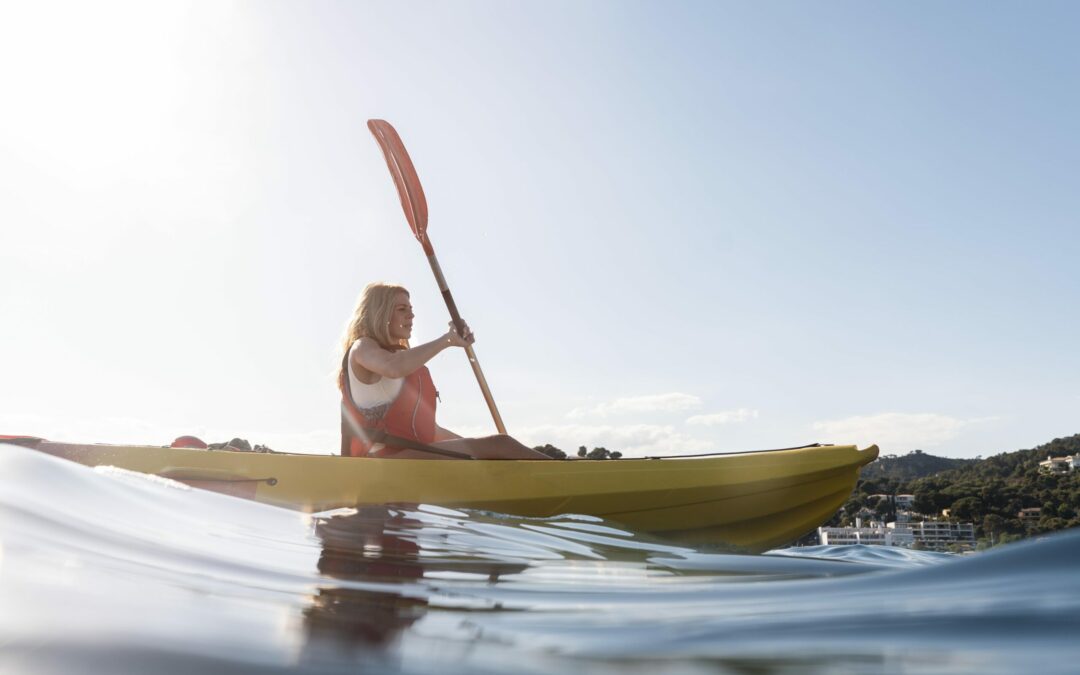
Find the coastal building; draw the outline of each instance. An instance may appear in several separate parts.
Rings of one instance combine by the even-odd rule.
[[[897,511],[910,511],[915,504],[915,495],[870,495],[866,498],[873,501],[869,503],[879,504],[882,502],[890,502]]]
[[[1080,467],[1080,454],[1061,457],[1050,457],[1039,463],[1040,471],[1055,474],[1062,474],[1067,473]]]
[[[1018,519],[1022,521],[1027,521],[1038,520],[1041,516],[1041,507],[1031,507],[1022,509],[1018,513]]]
[[[952,549],[973,550],[975,546],[974,525],[970,523],[959,523],[932,521],[912,522],[906,520],[886,523],[870,522],[865,525],[857,518],[855,527],[818,527],[818,538],[821,545],[847,545],[854,544],[896,546],[910,548],[916,545],[923,549],[944,552]]]
[[[890,501],[894,504],[896,509],[901,510],[912,510],[914,503],[914,495],[908,494],[889,495],[887,494],[871,494],[868,499],[880,501]]]
[[[854,527],[818,527],[819,542],[823,545],[849,545],[856,544],[909,547],[913,545],[913,536],[909,529],[895,527],[895,523],[870,522],[867,526],[862,526],[860,522]]]
[[[974,549],[976,543],[974,533],[974,525],[970,523],[958,523],[943,521],[924,521],[908,523],[908,526],[911,530],[915,541],[919,543],[924,549],[945,552],[955,545],[968,550]]]

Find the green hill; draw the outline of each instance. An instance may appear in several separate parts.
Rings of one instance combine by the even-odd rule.
[[[894,479],[900,481],[907,481],[928,476],[949,470],[956,469],[978,462],[980,460],[956,459],[935,456],[925,453],[920,450],[916,450],[904,456],[889,455],[883,456],[863,469],[861,475],[863,479],[882,478]]]
[[[980,460],[955,460],[928,455],[917,451],[902,457],[885,457],[864,469],[852,497],[830,523],[850,524],[859,513],[866,517],[868,511],[886,519],[896,516],[888,501],[871,496],[885,494],[914,494],[914,511],[924,517],[974,523],[982,545],[991,545],[1053,531],[1080,526],[1080,469],[1058,475],[1040,471],[1039,462],[1049,458],[1080,454],[1080,434],[1064,438],[1059,438],[1034,448],[1003,453]]]

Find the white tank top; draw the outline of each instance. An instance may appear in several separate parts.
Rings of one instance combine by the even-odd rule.
[[[403,384],[404,378],[393,378],[381,377],[375,384],[367,384],[357,379],[352,368],[352,352],[358,348],[359,341],[355,341],[351,347],[348,362],[348,374],[353,403],[365,413],[372,412],[377,414],[369,416],[378,419],[384,414],[389,405],[399,394]]]

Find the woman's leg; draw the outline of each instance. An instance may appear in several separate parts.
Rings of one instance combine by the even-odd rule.
[[[443,441],[433,444],[434,446],[468,454],[477,459],[511,459],[544,460],[553,458],[525,446],[508,435],[499,434],[490,436],[477,438],[461,438]]]

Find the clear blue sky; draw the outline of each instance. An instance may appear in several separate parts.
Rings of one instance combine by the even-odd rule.
[[[237,435],[292,451],[333,451],[337,445],[336,343],[362,286],[370,280],[397,280],[412,289],[420,341],[445,331],[446,313],[419,246],[410,236],[379,150],[364,126],[369,117],[391,120],[410,150],[428,194],[431,237],[459,305],[478,335],[477,352],[511,433],[529,443],[605,445],[631,454],[762,448],[828,441],[958,456],[989,455],[1080,432],[1080,272],[1079,6],[1073,3],[598,2],[20,3],[0,8],[0,326],[0,431],[71,440],[164,443],[185,432],[221,441]],[[442,395],[440,423],[465,434],[494,429],[463,354],[445,353],[430,364]]]

